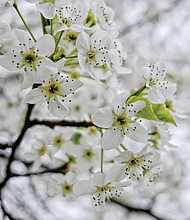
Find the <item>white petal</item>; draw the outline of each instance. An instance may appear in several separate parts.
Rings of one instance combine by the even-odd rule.
[[[81,67],[85,72],[86,70],[86,65],[87,57],[82,54],[79,52],[78,55],[78,60]]]
[[[113,108],[115,113],[122,113],[123,111],[123,107],[125,107],[125,103],[129,95],[127,94],[129,93],[124,92],[122,93],[120,93],[114,96],[112,104]]]
[[[70,27],[71,30],[75,32],[80,32],[86,29],[90,29],[87,27],[85,27],[82,23],[80,24],[72,24]]]
[[[159,91],[158,89],[157,91],[154,87],[150,87],[149,94],[148,92],[148,97],[149,101],[156,104],[163,103],[165,102],[165,98]]]
[[[101,142],[103,149],[108,150],[115,148],[117,148],[122,142],[124,138],[124,136],[123,136],[121,131],[119,130],[121,129],[119,129],[115,127],[115,128],[108,129],[108,130],[104,132]]]
[[[146,143],[148,139],[148,134],[145,128],[141,125],[139,123],[133,122],[134,123],[130,123],[127,128],[126,131],[126,135],[132,139],[133,140],[137,142]]]
[[[40,0],[25,0],[26,2],[31,3],[36,3]]]
[[[159,87],[158,90],[163,95],[168,99],[172,99],[173,97],[174,92],[175,94],[176,88],[176,84],[169,82],[168,81],[166,85],[163,85],[163,87]]]
[[[85,69],[91,77],[99,82],[99,80],[97,76],[96,77],[95,72],[93,66],[88,63],[86,63],[86,65]]]
[[[24,31],[19,29],[15,29],[17,30],[14,30],[14,34],[15,34],[18,40],[21,45],[20,46],[23,51],[29,51],[32,47],[34,43],[33,40],[29,40],[30,38],[28,34]]]
[[[105,174],[104,174],[99,171],[95,173],[94,173],[92,181],[93,181],[94,186],[103,186],[105,183]]]
[[[32,72],[28,69],[26,73],[24,74],[24,78],[22,84],[21,89],[26,89],[32,86],[35,82],[38,83],[38,80],[37,73],[33,71]]]
[[[92,120],[92,121],[95,125],[103,128],[107,128],[111,127],[111,124],[112,126],[114,120],[113,119],[113,114],[111,110],[109,109],[102,108],[100,109],[91,116]]]
[[[75,194],[79,196],[79,195],[90,194],[94,193],[96,190],[96,189],[93,185],[91,180],[83,180],[81,181],[80,181],[73,186],[73,190]]]
[[[61,59],[55,63],[56,66],[59,72],[61,72],[63,70],[66,60],[67,59],[63,58]]]
[[[15,52],[9,52],[4,55],[0,56],[0,65],[7,69],[8,70],[12,71],[16,71],[21,68],[22,64],[22,58],[20,54]]]
[[[81,81],[77,80],[74,80],[70,81],[61,85],[61,90],[64,95],[65,95],[69,94],[75,91],[83,85],[83,83]]]
[[[78,37],[76,42],[76,46],[79,51],[80,52],[85,54],[90,48],[90,38],[88,34],[83,31],[83,32],[80,33]]]
[[[141,109],[145,107],[145,105],[146,105],[144,101],[136,101],[138,102],[131,103],[127,106],[126,110],[127,116],[131,117],[137,114]]]
[[[139,56],[135,62],[135,68],[137,72],[137,73],[141,73],[142,75],[142,67],[148,67],[149,65],[149,63],[147,59],[141,56],[140,57]]]
[[[53,97],[50,101],[50,103],[48,105],[48,110],[55,116],[61,118],[66,118],[69,114],[69,108],[61,103],[62,102],[57,99],[58,98],[53,99]]]
[[[41,38],[40,37],[37,41],[35,45],[35,51],[37,51],[38,55],[43,57],[48,56],[49,56],[54,52],[55,48],[55,43],[54,39],[51,35],[47,34],[43,35]]]
[[[47,101],[46,97],[44,97],[44,94],[43,94],[41,89],[40,88],[36,88],[36,89],[31,90],[25,97],[23,100],[23,102],[33,104],[39,103]]]
[[[50,19],[54,18],[55,14],[55,5],[49,2],[42,3],[40,1],[37,5],[36,3],[36,8],[42,13],[45,18]]]
[[[106,173],[108,178],[113,181],[117,181],[116,182],[123,180],[126,177],[125,174],[126,165],[124,164],[114,164]]]

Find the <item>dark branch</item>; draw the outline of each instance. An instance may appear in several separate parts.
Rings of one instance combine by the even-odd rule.
[[[124,208],[131,212],[136,212],[146,214],[158,220],[164,220],[164,219],[157,216],[153,213],[152,213],[151,209],[144,209],[130,206],[121,202],[117,200],[112,200],[112,202],[113,202],[118,205],[119,205]]]

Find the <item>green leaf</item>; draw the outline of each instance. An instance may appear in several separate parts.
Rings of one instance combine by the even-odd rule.
[[[152,104],[152,108],[156,116],[159,120],[164,122],[173,124],[173,125],[177,126],[175,121],[172,115],[169,111],[165,106],[165,104]]]
[[[144,118],[150,120],[154,120],[159,121],[159,120],[155,114],[152,108],[152,103],[148,101],[149,100],[145,98],[140,96],[132,96],[127,100],[126,104],[128,105],[128,104],[141,100],[139,101],[144,101],[146,104],[146,106],[138,112],[137,116],[140,118]]]

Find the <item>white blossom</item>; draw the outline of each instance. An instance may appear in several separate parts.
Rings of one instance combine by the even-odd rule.
[[[143,77],[146,81],[146,88],[148,88],[148,99],[153,103],[164,103],[166,99],[172,99],[174,92],[175,94],[176,89],[176,85],[166,80],[166,68],[165,64],[161,62],[157,62],[155,65],[151,65],[145,58],[141,57],[138,58],[136,63],[137,67],[136,67],[138,71],[142,74]]]
[[[127,93],[120,93],[115,96],[113,100],[113,109],[103,108],[100,109],[92,115],[92,120],[94,124],[100,127],[107,129],[104,133],[101,141],[102,145],[103,148],[107,150],[110,149],[116,148],[121,144],[123,140],[125,135],[129,137],[135,141],[145,143],[148,139],[148,135],[146,129],[139,123],[134,119],[136,119],[136,115],[145,105],[146,104],[142,101],[138,101],[134,103],[131,103],[126,106],[125,102],[126,102],[128,95]]]
[[[79,88],[83,85],[83,83],[77,80],[70,79],[69,76],[63,76],[59,71],[58,73],[53,75],[50,71],[48,79],[47,77],[41,81],[42,85],[41,85],[37,88],[31,90],[25,97],[23,101],[24,102],[33,104],[43,102],[47,102],[48,106],[48,110],[55,116],[58,117],[63,118],[67,117],[69,113],[69,109],[64,103],[68,95],[72,94]],[[71,99],[69,99],[69,102],[71,102]],[[48,75],[48,73],[45,74]]]
[[[78,195],[90,194],[91,196],[91,200],[92,204],[95,209],[96,210],[100,210],[104,208],[106,199],[108,200],[120,197],[121,193],[124,189],[124,187],[125,187],[129,186],[129,182],[120,182],[120,179],[117,179],[117,174],[113,173],[110,175],[99,172],[96,172],[91,179],[86,180],[82,180],[75,184],[73,188],[74,192]]]
[[[90,36],[85,32],[84,31],[79,34],[79,35],[76,42],[76,46],[78,50],[78,57],[79,63],[82,69],[88,73],[91,77],[98,80],[98,76],[95,73],[94,68],[102,66],[109,62],[109,51],[107,50],[106,43],[108,35],[109,34],[105,31],[99,31]]]
[[[22,30],[15,30],[14,32],[17,39],[19,43],[19,48],[13,50],[0,57],[0,65],[1,65],[5,68],[12,71],[16,71],[20,69],[24,69],[25,73],[24,75],[23,86],[24,89],[29,87],[33,85],[33,83],[38,82],[40,82],[39,81],[41,77],[41,72],[44,72],[50,69],[51,70],[55,70],[55,66],[53,62],[49,59],[47,57],[51,55],[54,51],[55,49],[55,45],[54,38],[50,35],[48,34],[44,35],[35,42],[29,37],[27,33]]]

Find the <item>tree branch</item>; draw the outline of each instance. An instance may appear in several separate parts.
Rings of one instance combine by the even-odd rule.
[[[146,214],[158,220],[164,220],[164,219],[157,216],[153,213],[152,213],[151,209],[144,209],[130,206],[121,202],[117,200],[112,200],[112,202],[118,205],[119,205],[124,208],[131,212],[137,212]]]

